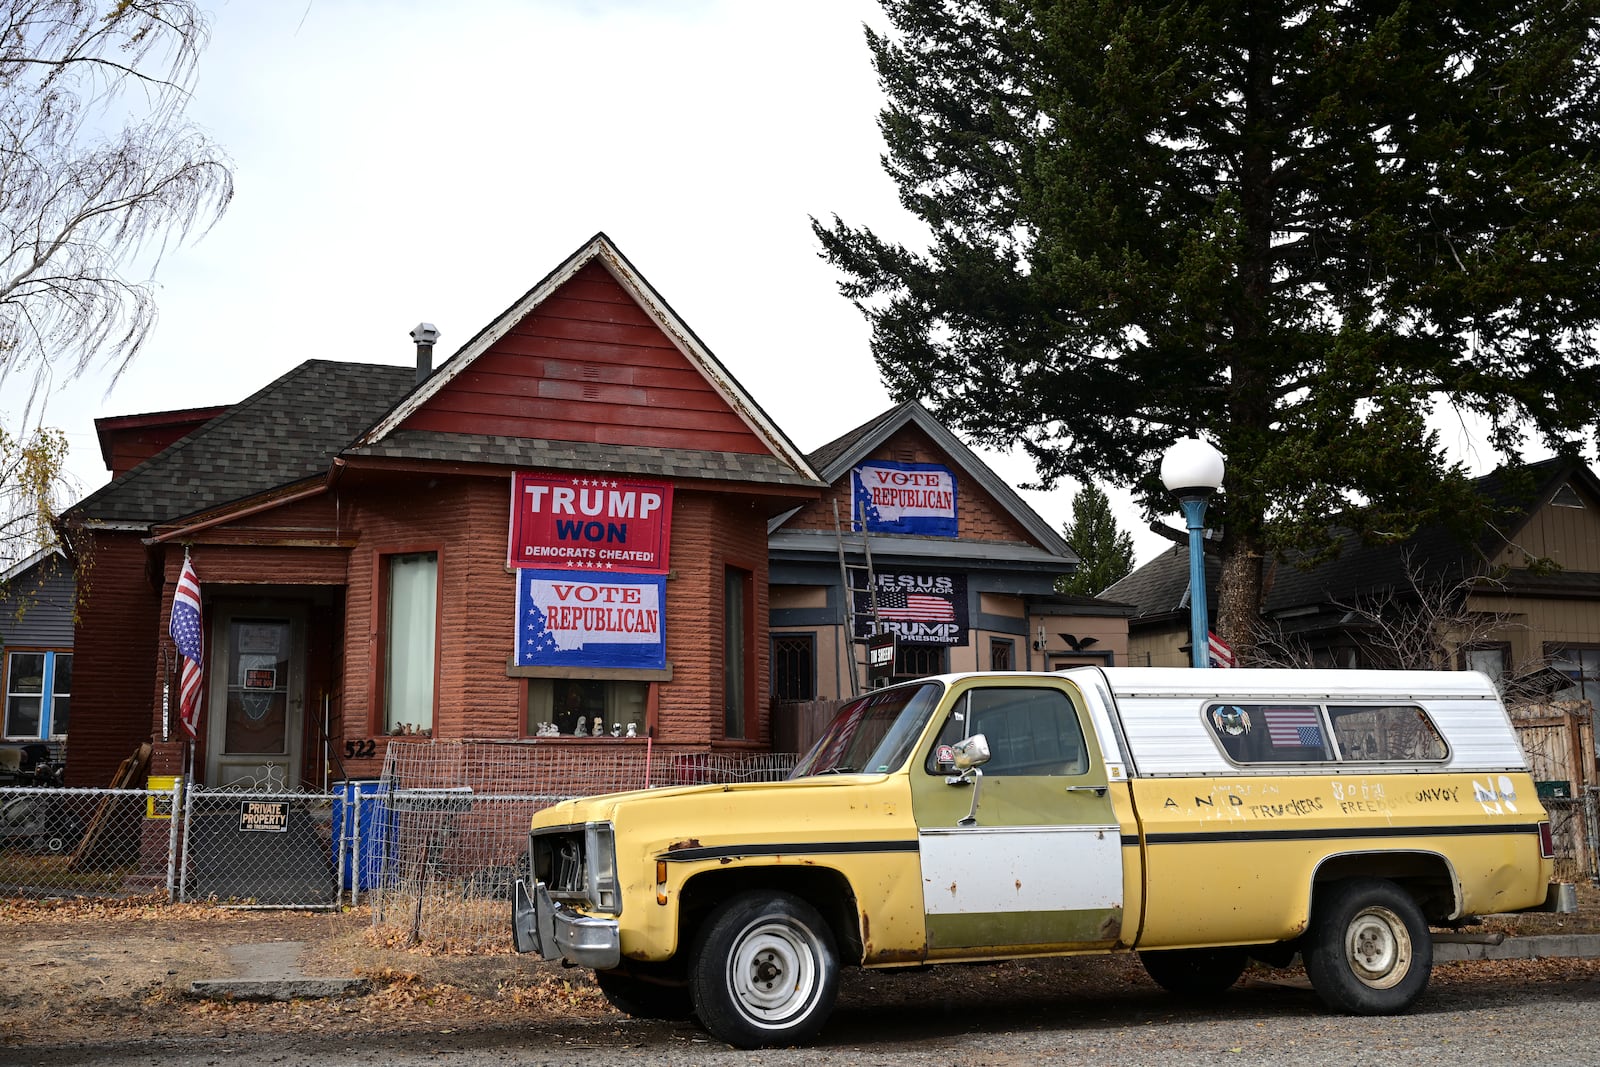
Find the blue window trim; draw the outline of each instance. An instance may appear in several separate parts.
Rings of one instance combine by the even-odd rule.
[[[39,730],[37,734],[23,735],[4,734],[3,736],[19,740],[50,740],[54,735],[54,702],[58,695],[55,691],[56,657],[60,655],[72,656],[72,649],[61,649],[23,648],[5,648],[4,692],[0,692],[0,699],[7,704],[12,693],[12,657],[19,655],[44,655],[44,668],[41,684],[41,700]],[[0,704],[0,730],[4,725],[5,707]]]

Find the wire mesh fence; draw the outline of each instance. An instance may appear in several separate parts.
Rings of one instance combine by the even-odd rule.
[[[15,787],[0,789],[0,893],[11,896],[114,896],[167,887],[171,870],[170,813],[175,791]],[[169,817],[155,826],[151,813],[160,811]]]
[[[1586,881],[1600,884],[1600,825],[1597,821],[1600,811],[1600,790],[1591,788],[1571,797],[1546,798],[1541,801],[1550,817],[1556,861],[1554,878],[1560,882],[1575,882]]]
[[[190,790],[185,804],[177,898],[237,907],[317,908],[337,906],[342,888],[338,864],[341,842],[335,832],[334,794],[224,789],[211,791]]]
[[[510,743],[390,744],[382,778],[357,802],[380,807],[367,826],[366,855],[384,857],[371,884],[374,923],[396,940],[454,953],[502,950],[509,942],[509,903],[515,880],[525,874],[528,825],[534,812],[565,799],[645,788],[783,779],[798,760],[792,753],[729,754],[696,752],[611,751],[599,745],[574,748]]]

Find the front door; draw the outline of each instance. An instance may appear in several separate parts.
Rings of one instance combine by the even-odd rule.
[[[1016,954],[1020,952],[1109,947],[1120,939],[1123,889],[1120,830],[1108,793],[1106,771],[1097,745],[1069,694],[1056,684],[1027,684],[1020,679],[1016,685],[972,687],[956,699],[934,750],[913,773],[913,801],[919,834],[929,958]],[[992,757],[978,778],[955,784],[949,745],[978,732],[987,737]]]
[[[206,782],[213,786],[238,785],[266,792],[290,790],[298,788],[303,730],[305,661],[305,611],[289,606],[280,611],[223,607],[217,616],[212,635],[214,646],[208,701],[208,758]]]

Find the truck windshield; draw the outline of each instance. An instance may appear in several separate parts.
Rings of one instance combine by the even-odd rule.
[[[822,736],[789,775],[790,779],[829,773],[888,773],[903,764],[939,701],[944,686],[935,682],[924,682],[881,690],[853,701],[840,710]]]

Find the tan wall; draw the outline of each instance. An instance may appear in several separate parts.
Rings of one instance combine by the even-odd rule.
[[[1600,573],[1600,501],[1587,497],[1582,508],[1549,504],[1537,511],[1517,534],[1515,543],[1501,552],[1495,561],[1496,565],[1514,568],[1526,567],[1529,559],[1548,559],[1568,572]]]

